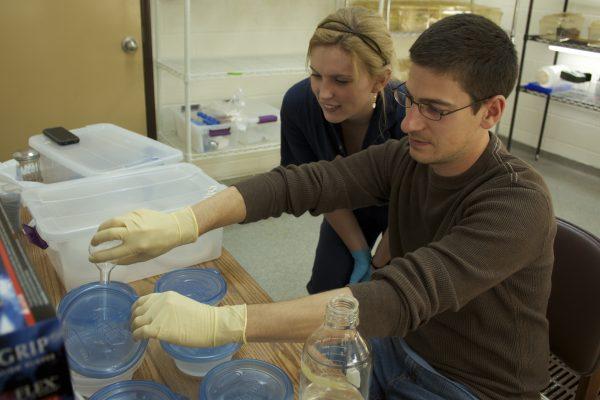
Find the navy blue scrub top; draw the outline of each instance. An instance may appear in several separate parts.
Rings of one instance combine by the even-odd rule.
[[[310,78],[306,78],[292,86],[285,94],[281,109],[281,164],[285,166],[291,164],[297,165],[322,160],[332,160],[338,155],[345,157],[347,153],[343,143],[340,124],[334,124],[327,121],[317,100],[310,87]],[[391,88],[398,83],[390,83],[385,87],[386,119],[382,118],[383,107],[381,96],[378,96],[376,108],[370,120],[367,132],[362,147],[364,149],[373,144],[380,144],[389,139],[399,139],[405,135],[401,130],[400,125],[405,115],[405,109],[399,105],[394,99]]]

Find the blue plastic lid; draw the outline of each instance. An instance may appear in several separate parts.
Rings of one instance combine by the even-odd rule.
[[[131,307],[137,298],[134,290],[128,285],[118,282],[112,282],[108,285],[94,282],[79,287],[67,293],[59,304],[57,314],[60,319],[70,368],[77,373],[87,377],[96,378],[107,378],[120,375],[135,365],[143,355],[148,341],[134,341],[130,329]]]
[[[211,348],[198,348],[175,345],[167,342],[161,341],[160,343],[162,347],[169,355],[178,360],[189,362],[195,362],[199,363],[215,361],[229,356],[236,352],[241,346],[239,343],[232,343]]]
[[[66,293],[61,299],[57,308],[57,315],[60,320],[62,312],[66,309],[72,300],[76,298],[83,292],[91,289],[99,285],[99,282],[92,282],[78,287]],[[133,288],[129,285],[125,283],[117,281],[111,281],[110,284],[111,287],[120,289],[128,293],[132,296],[137,298],[137,294]]]
[[[179,400],[184,398],[172,392],[170,389],[163,385],[150,381],[129,380],[131,381],[125,381],[117,382],[103,388],[92,395],[88,400],[129,400],[133,399],[154,400]]]
[[[219,303],[223,298],[227,291],[227,285],[220,272],[214,269],[185,268],[172,271],[163,275],[156,283],[155,288],[156,292],[174,291],[199,302],[212,305]]]
[[[294,395],[292,383],[288,376],[279,368],[263,361],[251,359],[241,359],[226,362],[212,369],[203,379],[200,387],[199,398],[205,400],[225,400],[232,399],[265,400],[269,399],[292,400]]]

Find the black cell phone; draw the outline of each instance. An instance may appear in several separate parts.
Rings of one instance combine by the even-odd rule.
[[[74,134],[63,127],[55,127],[53,128],[47,128],[43,130],[44,135],[46,136],[56,143],[60,145],[65,145],[74,144],[79,142],[79,137]]]

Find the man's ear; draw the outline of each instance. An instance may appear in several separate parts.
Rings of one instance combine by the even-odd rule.
[[[485,101],[482,108],[483,113],[480,125],[484,129],[488,130],[498,123],[501,117],[506,106],[506,98],[502,95],[497,95]]]

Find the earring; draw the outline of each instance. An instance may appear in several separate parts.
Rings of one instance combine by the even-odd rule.
[[[377,97],[377,93],[375,93],[373,97],[372,108],[375,109],[376,107]]]

